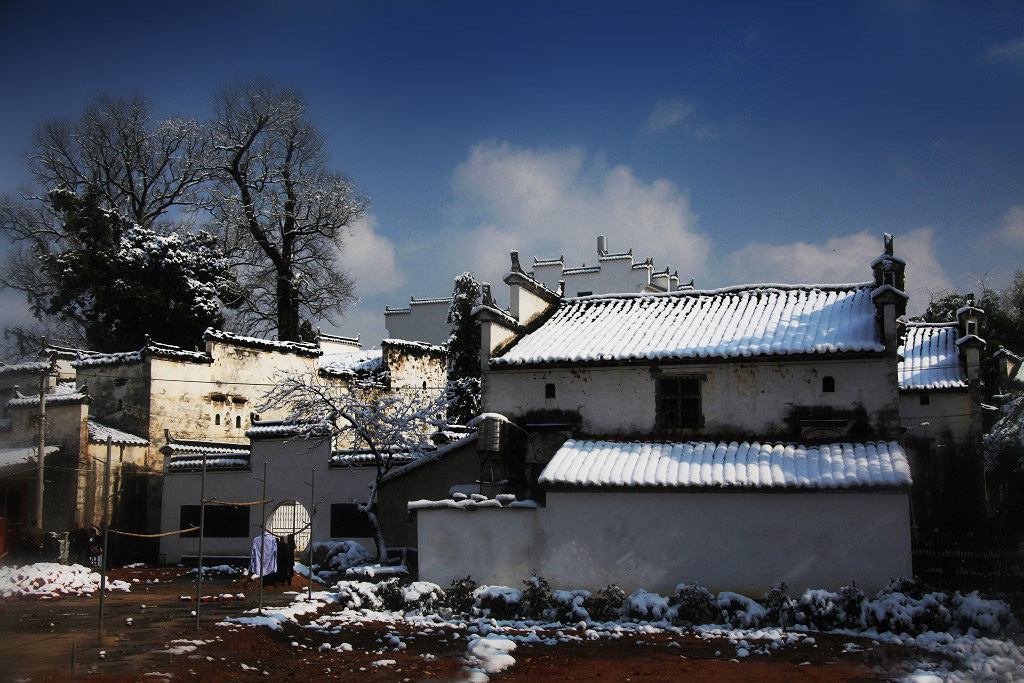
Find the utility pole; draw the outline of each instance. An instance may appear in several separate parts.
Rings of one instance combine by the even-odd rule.
[[[310,538],[307,546],[309,550],[309,570],[307,600],[312,603],[312,586],[314,575],[313,569],[314,563],[314,522],[316,511],[315,488],[315,467],[311,473],[311,480],[310,484],[311,488],[310,527]]]
[[[265,523],[266,519],[265,514],[267,475],[267,463],[264,461],[262,484],[263,485],[262,494],[260,525],[259,556],[259,564],[258,568],[260,572],[259,580],[258,601],[258,614],[263,615],[263,590],[264,578],[263,569],[265,565],[265,560],[264,556],[265,550]]]
[[[104,474],[103,497],[104,501],[103,522],[103,530],[100,567],[101,573],[99,604],[98,635],[102,638],[103,628],[103,611],[106,586],[106,575],[108,556],[108,541],[110,498],[110,485],[112,450],[112,437],[108,435],[106,444],[107,456],[104,468]]]
[[[46,427],[45,422],[46,415],[45,410],[45,393],[49,372],[44,370],[40,378],[39,401],[38,422],[39,420],[38,447],[37,486],[36,505],[36,523],[40,529],[44,529],[43,516],[44,472],[45,444]]]
[[[207,469],[207,453],[203,452],[201,484],[200,507],[199,537],[197,571],[197,583],[195,603],[196,626],[196,630],[200,631],[200,620],[203,561],[203,545],[205,529],[205,507],[206,503],[205,494],[205,489]]]

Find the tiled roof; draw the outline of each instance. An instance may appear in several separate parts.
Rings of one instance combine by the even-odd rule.
[[[961,367],[959,352],[956,342],[959,335],[957,323],[907,323],[904,341],[898,352],[902,358],[898,367],[900,389],[942,389],[967,387],[967,379]]]
[[[902,447],[897,442],[841,443],[813,446],[751,442],[717,442],[655,443],[568,440],[556,453],[540,476],[540,483],[556,486],[681,488],[686,487],[830,489],[866,486],[906,486],[911,484],[909,465]]]
[[[38,451],[38,446],[24,446],[22,447],[12,447],[0,448],[0,468],[18,464],[22,464],[37,461]],[[44,454],[49,455],[60,450],[60,446],[44,446]]]
[[[36,362],[29,362],[12,365],[0,364],[0,375],[5,374],[18,374],[22,373],[31,374],[42,374],[49,370],[50,364],[44,361],[38,361]]]
[[[322,353],[318,345],[306,342],[269,340],[260,338],[243,336],[220,330],[209,328],[204,332],[204,339],[240,346],[284,353],[290,353],[307,357],[319,357]]]
[[[374,372],[382,366],[382,349],[372,349],[328,354],[322,355],[317,366],[320,372],[331,375],[344,376],[362,372]]]
[[[89,402],[91,397],[77,389],[73,382],[57,384],[53,393],[45,393],[45,402],[47,406],[54,405],[69,405]],[[39,401],[39,395],[23,395],[19,393],[17,397],[11,399],[7,402],[8,407],[22,407],[38,405]]]
[[[250,447],[246,444],[192,440],[173,440],[159,450],[167,457],[166,466],[167,471],[196,471],[202,469],[205,455],[207,470],[231,470],[248,469],[250,460]]]
[[[765,285],[742,286],[710,291],[683,291],[649,294],[622,294],[564,299],[555,313],[536,330],[525,336],[504,355],[489,361],[494,366],[538,363],[713,358],[862,351],[883,352],[869,287],[863,284],[845,285]]]
[[[372,452],[367,449],[346,449],[334,451],[330,457],[330,466],[350,466],[354,467],[375,465],[376,460]],[[409,463],[419,457],[407,451],[394,448],[380,450],[389,455],[393,465],[399,465]]]
[[[246,432],[246,436],[252,440],[260,439],[301,437],[312,436],[328,436],[332,430],[328,423],[314,420],[302,422],[279,420],[262,420],[253,423]]]
[[[89,440],[92,443],[106,443],[108,437],[110,437],[113,444],[131,446],[146,446],[150,444],[147,439],[109,427],[102,425],[90,419],[87,423],[88,428]]]
[[[101,354],[101,353],[81,357],[77,360],[70,362],[73,368],[83,368],[110,365],[116,365],[142,361],[147,358],[152,357],[185,362],[206,363],[212,362],[212,358],[204,352],[186,350],[176,346],[150,342],[144,347],[136,351]]]

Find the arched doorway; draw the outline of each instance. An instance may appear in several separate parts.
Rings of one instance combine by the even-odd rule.
[[[290,533],[295,535],[296,550],[301,551],[305,549],[309,541],[310,535],[310,517],[308,512],[301,503],[294,501],[284,501],[275,509],[268,519],[266,530],[272,534],[281,538],[286,538]]]

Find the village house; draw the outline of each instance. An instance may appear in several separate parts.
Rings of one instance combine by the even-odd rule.
[[[364,445],[353,442],[350,437],[307,429],[302,423],[260,419],[246,426],[244,442],[218,442],[172,438],[161,448],[166,462],[161,517],[163,534],[197,526],[205,460],[207,499],[218,501],[207,506],[207,532],[204,538],[206,556],[232,560],[248,557],[251,542],[265,519],[266,529],[278,536],[295,535],[300,552],[311,541],[356,540],[368,548],[374,548],[374,534],[366,516],[356,508],[368,499],[377,474],[376,459]],[[371,383],[384,392],[440,394],[445,385],[447,352],[443,347],[399,340],[384,340],[380,349],[327,352],[315,364],[318,375],[346,392],[353,379]],[[161,562],[194,562],[198,552],[198,532],[163,536],[160,545]],[[385,539],[405,540],[408,514],[398,515],[382,515],[381,524]],[[388,452],[387,457],[396,469],[414,460],[410,453]],[[448,449],[440,448],[435,455],[448,461]],[[314,492],[318,511],[322,516],[311,514]],[[408,497],[399,503],[404,513]],[[474,474],[477,466],[474,452],[472,462]],[[251,504],[268,499],[267,504]]]
[[[713,290],[567,297],[522,270],[515,252],[505,282],[510,288],[510,311],[498,310],[487,292],[475,315],[482,324],[483,404],[492,416],[481,429],[482,482],[503,495],[412,502],[417,517],[420,578],[442,584],[469,574],[479,582],[513,585],[535,572],[557,587],[597,590],[614,581],[624,588],[671,592],[679,582],[698,582],[711,589],[756,594],[783,580],[795,590],[856,584],[873,591],[893,577],[911,575],[910,468],[900,437],[898,375],[899,317],[905,312],[904,267],[887,236],[884,253],[871,264],[872,281],[846,285],[749,285]]]
[[[528,275],[552,291],[557,291],[562,285],[565,292],[578,296],[622,292],[650,293],[693,289],[694,281],[680,285],[678,273],[667,267],[657,271],[652,258],[636,261],[631,249],[625,252],[615,253],[609,251],[606,236],[597,237],[596,265],[566,266],[564,254],[556,258],[533,258],[533,269]],[[452,297],[420,298],[411,297],[408,306],[396,308],[385,307],[385,325],[391,338],[416,340],[441,345],[451,334],[452,330],[446,319]]]

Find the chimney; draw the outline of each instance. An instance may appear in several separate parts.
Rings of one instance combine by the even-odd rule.
[[[966,305],[957,311],[957,319],[959,330],[959,338],[956,342],[966,367],[966,371],[969,382],[973,383],[980,380],[980,355],[986,344],[980,336],[980,327],[984,319],[984,311],[975,306],[975,297],[973,293],[967,295]]]
[[[871,293],[872,300],[876,307],[876,314],[881,324],[886,351],[895,353],[899,343],[897,324],[897,319],[906,312],[907,295],[903,291],[905,287],[905,262],[894,255],[894,240],[891,234],[885,233],[884,238],[884,253],[871,263],[874,276],[874,288]]]

